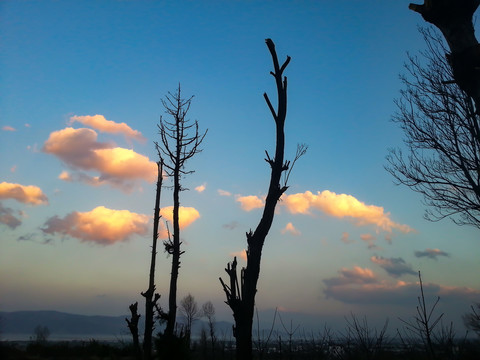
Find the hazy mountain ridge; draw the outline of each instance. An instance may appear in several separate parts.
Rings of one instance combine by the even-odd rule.
[[[59,335],[86,335],[90,334],[95,335],[130,335],[125,319],[129,315],[117,316],[105,316],[97,315],[93,316],[72,314],[55,311],[17,311],[15,312],[0,312],[0,338],[2,334],[18,334],[33,335],[35,327],[39,325],[48,327],[52,336]],[[227,322],[220,321],[216,323],[216,329],[219,336],[225,333],[231,333],[232,324]],[[196,335],[200,333],[202,327],[208,329],[208,325],[205,321],[198,320],[194,324],[192,333]],[[140,333],[143,334],[143,315],[139,321]]]

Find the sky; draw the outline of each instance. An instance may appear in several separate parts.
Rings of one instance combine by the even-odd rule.
[[[264,39],[273,39],[280,61],[292,57],[284,73],[288,78],[288,104],[285,157],[292,160],[298,143],[308,144],[308,152],[294,165],[287,192],[278,204],[274,221],[264,247],[256,304],[266,323],[276,307],[285,319],[321,329],[324,323],[340,327],[351,312],[373,322],[408,320],[416,313],[419,270],[422,276],[427,301],[432,304],[439,295],[438,311],[464,332],[461,317],[480,296],[478,251],[479,229],[457,226],[449,219],[433,223],[425,220],[421,195],[396,184],[384,168],[389,148],[402,147],[403,132],[391,120],[402,85],[399,78],[408,54],[425,48],[417,27],[426,25],[418,14],[408,10],[409,1],[67,1],[6,1],[0,4],[0,311],[55,310],[88,315],[120,315],[128,313],[128,304],[143,300],[139,293],[147,288],[154,202],[159,118],[167,119],[161,100],[181,84],[182,97],[194,96],[188,117],[207,133],[200,153],[186,163],[186,169],[196,171],[182,179],[181,208],[183,251],[178,285],[180,298],[191,292],[200,304],[212,300],[219,320],[233,321],[218,277],[226,278],[225,267],[236,256],[244,267],[245,233],[258,225],[269,181],[269,166],[264,160],[266,149],[272,155],[275,145],[274,122],[262,95],[265,91],[277,103],[271,58]],[[166,308],[171,259],[160,250],[157,260],[157,290],[162,296],[160,302]],[[172,190],[166,186],[161,197],[163,220],[171,220]]]

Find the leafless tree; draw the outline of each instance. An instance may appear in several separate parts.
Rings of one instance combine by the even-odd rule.
[[[480,335],[480,303],[476,303],[476,304],[471,306],[471,312],[464,315],[463,318],[465,324],[467,328],[474,331],[479,337]]]
[[[201,317],[201,312],[195,299],[194,296],[189,293],[189,294],[182,298],[180,302],[180,306],[179,309],[181,314],[185,317],[186,325],[185,331],[189,339],[190,337],[193,323]]]
[[[172,238],[164,242],[165,249],[167,253],[172,255],[172,263],[169,294],[167,320],[166,328],[164,334],[167,338],[173,336],[175,327],[177,308],[177,283],[180,265],[180,256],[184,253],[181,249],[179,218],[180,198],[180,192],[187,189],[183,187],[180,182],[181,178],[194,172],[185,169],[185,165],[188,160],[201,151],[200,146],[204,139],[207,132],[201,133],[197,121],[191,121],[186,118],[188,112],[190,108],[193,96],[184,100],[181,95],[181,89],[180,85],[175,93],[169,93],[162,102],[166,113],[173,119],[169,121],[160,117],[160,124],[158,125],[161,142],[157,144],[157,148],[166,161],[163,163],[165,174],[173,180],[173,234]]]
[[[229,278],[229,286],[220,278],[227,300],[226,302],[232,310],[235,323],[234,330],[234,335],[236,339],[237,360],[252,359],[252,326],[254,313],[255,297],[260,270],[261,257],[263,245],[273,221],[276,205],[281,196],[288,188],[285,182],[281,184],[282,173],[288,171],[291,162],[284,162],[284,150],[285,142],[284,127],[287,110],[287,78],[282,75],[291,58],[287,56],[286,61],[280,66],[273,41],[266,38],[266,44],[272,57],[274,69],[271,73],[275,78],[278,97],[278,106],[276,111],[269,99],[268,95],[264,92],[264,97],[276,124],[276,148],[273,160],[266,151],[266,161],[271,167],[271,177],[262,217],[254,232],[250,230],[247,234],[247,266],[241,270],[240,280],[237,276],[237,264],[236,257],[225,269]],[[305,153],[306,147],[302,147],[300,154]]]
[[[405,135],[404,142],[409,153],[405,157],[400,149],[391,149],[386,161],[390,164],[385,167],[395,178],[398,183],[406,185],[424,196],[424,202],[427,206],[425,217],[434,221],[449,217],[459,225],[468,224],[480,228],[480,115],[475,111],[474,100],[455,83],[450,81],[454,76],[452,69],[444,55],[447,50],[440,36],[431,29],[421,29],[428,49],[420,53],[420,57],[410,55],[405,66],[407,74],[400,77],[404,85],[400,98],[396,103],[398,109],[392,120],[400,125]]]
[[[423,5],[412,4],[408,5],[410,9],[421,14],[424,20],[436,26],[442,33],[449,47],[450,52],[446,51],[445,54],[452,69],[453,81],[474,100],[478,113],[480,109],[480,47],[475,36],[472,18],[475,12],[480,4],[480,0],[425,0]]]
[[[436,355],[434,345],[435,329],[440,322],[444,314],[442,313],[436,317],[435,310],[440,300],[439,296],[430,308],[427,305],[423,288],[423,284],[420,271],[419,270],[418,276],[419,274],[420,295],[418,298],[417,314],[414,316],[413,321],[406,321],[400,318],[399,320],[404,323],[406,332],[412,334],[414,340],[419,339],[422,341],[426,353],[430,359],[435,359]],[[403,341],[401,333],[399,331],[398,333],[402,341]]]
[[[212,359],[214,358],[216,341],[215,326],[216,323],[215,318],[215,308],[212,302],[208,301],[202,305],[202,316],[207,318],[209,330],[210,339],[212,350]]]

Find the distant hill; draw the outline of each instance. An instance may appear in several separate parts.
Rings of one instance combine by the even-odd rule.
[[[91,316],[71,314],[55,311],[19,311],[17,312],[0,312],[0,338],[8,334],[22,334],[26,336],[33,335],[35,327],[39,325],[48,327],[52,338],[67,335],[71,337],[78,335],[87,336],[85,335],[126,336],[130,336],[125,319],[128,315],[120,316]],[[229,338],[232,330],[232,324],[227,322],[218,322],[216,325],[217,335]],[[194,336],[198,336],[202,328],[208,329],[207,323],[202,321],[196,321],[192,332]],[[143,315],[140,319],[140,333],[143,334]],[[183,319],[177,319],[181,323]]]
[[[127,329],[126,325],[125,316],[90,316],[78,315],[54,311],[19,311],[17,312],[0,312],[0,332],[6,334],[32,334],[37,325],[45,326],[49,329],[51,334],[69,334],[73,335],[80,334],[99,334],[112,335],[124,333]]]

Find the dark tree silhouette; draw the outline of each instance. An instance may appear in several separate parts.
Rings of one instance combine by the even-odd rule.
[[[145,300],[145,324],[143,344],[143,353],[140,347],[138,325],[140,317],[138,313],[138,303],[131,304],[129,307],[131,314],[131,318],[126,320],[129,329],[132,335],[134,349],[137,359],[143,359],[148,360],[152,358],[152,336],[154,329],[154,323],[155,307],[160,313],[161,310],[157,303],[160,298],[159,294],[155,292],[155,269],[157,250],[158,233],[160,218],[160,205],[161,191],[163,180],[163,160],[159,152],[160,161],[156,162],[158,171],[157,178],[154,217],[151,257],[149,275],[149,285],[147,290],[141,293]]]
[[[179,218],[180,201],[179,196],[180,192],[187,189],[182,187],[180,181],[181,177],[194,172],[185,170],[185,165],[188,160],[201,151],[200,146],[204,139],[207,132],[200,133],[197,121],[192,122],[185,117],[188,113],[193,97],[186,99],[181,98],[181,90],[180,85],[175,93],[169,93],[162,102],[165,109],[166,114],[172,117],[171,121],[164,120],[162,116],[158,126],[161,139],[161,143],[157,143],[157,150],[166,157],[163,165],[167,176],[173,179],[173,236],[169,240],[164,242],[165,250],[167,253],[172,255],[172,262],[169,295],[169,308],[166,317],[167,322],[164,334],[167,339],[173,336],[176,322],[177,304],[177,283],[180,265],[180,256],[184,253],[181,249]]]
[[[160,161],[157,162],[158,171],[156,189],[156,193],[154,213],[154,222],[152,242],[151,258],[149,274],[149,284],[148,289],[141,295],[145,297],[145,323],[143,349],[144,359],[148,360],[152,358],[152,336],[154,329],[154,320],[155,308],[157,307],[157,303],[160,298],[159,294],[154,292],[156,288],[155,283],[155,269],[157,250],[158,232],[161,215],[160,214],[160,201],[163,178],[163,160],[159,153]]]
[[[237,264],[236,257],[225,269],[229,278],[229,286],[220,278],[221,283],[226,294],[227,303],[232,310],[235,322],[234,331],[236,343],[237,360],[252,359],[252,327],[257,283],[259,276],[262,250],[264,242],[272,224],[276,205],[281,196],[287,189],[286,182],[281,186],[280,182],[282,173],[288,171],[290,163],[284,161],[284,147],[285,143],[284,128],[287,110],[287,78],[283,76],[283,72],[289,63],[291,58],[287,56],[286,60],[280,67],[274,44],[271,39],[266,39],[266,44],[272,57],[274,70],[271,74],[275,77],[278,97],[278,106],[276,111],[265,92],[264,97],[275,121],[276,127],[276,146],[275,155],[273,160],[266,151],[266,162],[271,166],[271,177],[262,217],[254,233],[250,230],[247,234],[247,266],[241,270],[240,280],[237,276]],[[305,153],[306,148],[302,146],[297,151],[297,158]],[[284,181],[288,181],[288,173]]]
[[[208,322],[209,332],[212,350],[212,354],[211,357],[213,360],[215,353],[216,336],[215,333],[215,309],[213,303],[210,301],[208,301],[202,305],[202,316],[206,317]]]
[[[431,30],[422,30],[428,49],[421,53],[421,58],[410,56],[406,65],[407,75],[400,77],[405,87],[401,92],[401,98],[396,102],[398,110],[393,119],[405,132],[405,144],[408,150],[408,155],[405,159],[400,149],[389,150],[387,170],[396,178],[397,182],[408,186],[424,196],[424,202],[428,207],[425,217],[430,220],[439,220],[449,216],[458,224],[469,224],[480,228],[480,116],[475,112],[473,99],[456,84],[449,81],[453,77],[452,70],[444,56],[446,49],[442,39]]]
[[[452,70],[454,82],[473,99],[478,113],[480,109],[480,47],[474,33],[474,29],[472,19],[473,15],[480,4],[480,0],[425,0],[423,5],[410,4],[408,8],[421,14],[424,20],[434,25],[441,31],[445,38],[450,49],[450,53],[446,53],[447,58]]]
[[[184,317],[186,322],[186,327],[185,332],[187,337],[187,341],[190,342],[192,327],[194,322],[198,320],[201,316],[201,312],[195,299],[190,293],[181,299],[179,308],[180,312]]]
[[[464,315],[463,318],[465,325],[468,329],[473,330],[480,338],[480,303],[476,303],[476,304],[471,306],[471,312]]]

